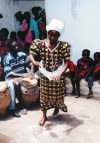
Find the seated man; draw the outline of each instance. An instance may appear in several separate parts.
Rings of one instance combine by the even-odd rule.
[[[27,73],[26,69],[30,64],[29,60],[25,53],[21,52],[19,52],[19,49],[16,41],[12,40],[11,39],[8,43],[9,52],[6,57],[5,57],[3,62],[4,66],[4,68],[5,78],[8,85],[8,87],[10,91],[11,99],[11,103],[9,109],[9,114],[15,117],[20,117],[20,114],[15,111],[15,96],[16,98],[15,91],[16,87],[17,89],[18,99],[19,100],[21,105],[21,109],[23,109],[23,105],[22,98],[20,95],[20,84],[21,78],[26,77],[32,78],[33,77],[33,73],[31,72]]]
[[[94,62],[92,58],[90,58],[90,51],[88,49],[84,49],[82,52],[82,58],[78,60],[77,64],[76,77],[75,76],[76,86],[77,94],[76,98],[78,98],[80,95],[80,83],[81,79],[85,78],[85,79],[88,83],[89,91],[89,95],[88,93],[87,99],[93,96],[90,96],[93,94],[92,89],[93,84],[91,76],[94,66]]]
[[[93,71],[93,75],[92,73],[93,76],[93,80],[95,80],[93,81],[100,80],[100,52],[95,52],[94,55],[94,60],[96,65]]]

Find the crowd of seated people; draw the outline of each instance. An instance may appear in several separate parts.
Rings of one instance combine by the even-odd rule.
[[[46,21],[45,10],[39,6],[36,6],[31,9],[32,14],[31,16],[30,12],[27,12],[27,11],[23,13],[21,12],[23,11],[19,11],[15,13],[15,17],[17,21],[16,20],[17,24],[17,30],[15,31],[8,32],[10,31],[6,28],[1,28],[0,31],[0,56],[1,64],[3,60],[6,55],[8,54],[9,50],[7,46],[8,41],[11,40],[15,40],[18,44],[20,48],[20,49],[22,52],[26,52],[28,53],[29,48],[32,43],[33,40],[36,39],[40,39],[42,40],[46,38],[47,36],[46,25]],[[4,17],[3,16],[0,12],[0,19]]]
[[[69,61],[68,68],[69,68],[69,72],[65,73],[67,74],[65,75],[71,79],[72,87],[73,87],[72,94],[76,95],[75,98],[77,98],[81,96],[80,91],[80,82],[82,79],[86,79],[84,80],[88,82],[88,84],[89,92],[87,96],[87,99],[91,98],[93,94],[92,90],[93,82],[99,80],[100,80],[100,52],[95,52],[94,55],[94,59],[90,58],[90,51],[88,49],[84,49],[82,52],[82,58],[81,58],[77,61],[77,65],[76,65],[71,61]]]

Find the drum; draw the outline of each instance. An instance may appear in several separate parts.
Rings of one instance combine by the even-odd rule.
[[[10,94],[9,90],[5,81],[1,82],[0,83],[0,115],[5,115],[6,114],[6,110],[8,106],[9,106],[11,101]]]
[[[21,92],[24,103],[28,105],[34,102],[36,102],[37,98],[38,100],[39,94],[39,86],[37,86],[37,79],[33,79],[25,78],[23,80],[22,78],[21,87]]]

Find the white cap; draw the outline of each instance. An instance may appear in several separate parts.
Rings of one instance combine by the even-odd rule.
[[[59,32],[60,34],[64,26],[64,23],[61,21],[57,19],[52,19],[51,21],[46,27],[47,32],[51,30],[54,30]]]

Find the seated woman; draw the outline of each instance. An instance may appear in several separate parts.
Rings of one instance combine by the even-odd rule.
[[[88,49],[84,49],[82,52],[82,58],[78,60],[77,65],[76,75],[75,79],[76,85],[77,94],[76,98],[78,98],[80,95],[80,83],[81,79],[85,78],[85,79],[88,83],[89,91],[89,95],[88,93],[87,99],[91,98],[92,96],[91,95],[93,94],[92,89],[93,84],[92,79],[91,77],[94,66],[94,62],[92,58],[90,58],[90,51]]]

